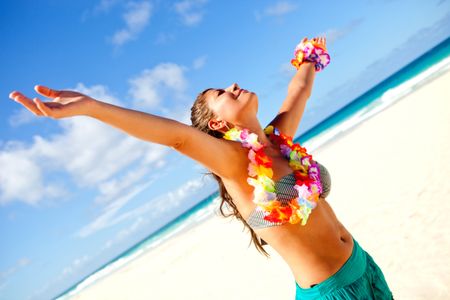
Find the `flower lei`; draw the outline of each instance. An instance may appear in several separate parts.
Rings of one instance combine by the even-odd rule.
[[[244,147],[249,148],[248,157],[250,161],[248,168],[248,175],[247,182],[254,187],[254,195],[253,202],[257,204],[265,213],[265,220],[276,223],[284,223],[288,222],[294,224],[301,222],[301,225],[305,225],[312,210],[316,207],[319,196],[322,192],[322,186],[320,180],[320,173],[318,165],[300,144],[294,144],[291,137],[285,135],[279,132],[279,130],[270,125],[264,131],[271,141],[279,145],[282,155],[289,160],[289,165],[294,171],[294,175],[296,182],[294,188],[298,193],[298,197],[292,199],[286,204],[276,199],[275,184],[273,180],[272,160],[265,154],[264,149],[265,145],[261,144],[258,140],[258,136],[247,129],[240,130],[233,128],[225,133],[224,138],[228,140],[239,141]]]
[[[315,71],[317,72],[323,70],[330,62],[330,56],[327,51],[325,45],[315,42],[311,40],[304,42],[300,42],[296,47],[294,53],[294,57],[291,61],[291,64],[297,69],[299,69],[300,65],[305,62],[311,62],[315,63]]]

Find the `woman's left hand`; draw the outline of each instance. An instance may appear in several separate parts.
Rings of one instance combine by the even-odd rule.
[[[9,97],[22,105],[27,109],[37,116],[43,116],[57,119],[81,115],[88,115],[90,106],[96,100],[76,91],[64,90],[56,90],[40,85],[35,86],[35,91],[43,96],[51,99],[51,101],[43,102],[37,98],[30,99],[18,91],[14,91],[10,93]]]

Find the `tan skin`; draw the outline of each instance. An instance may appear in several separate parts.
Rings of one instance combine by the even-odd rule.
[[[256,206],[253,202],[253,189],[247,182],[247,169],[248,163],[247,150],[238,142],[215,138],[177,121],[120,107],[100,101],[74,91],[60,91],[37,85],[35,89],[37,93],[52,100],[48,102],[43,102],[37,98],[31,99],[16,90],[10,94],[10,98],[21,104],[37,116],[44,116],[57,119],[81,115],[92,117],[146,141],[162,144],[170,147],[197,161],[222,178],[224,185],[245,220]],[[296,281],[302,288],[308,288],[325,280],[337,272],[351,255],[353,247],[352,236],[339,221],[325,198],[321,198],[305,226],[288,224],[256,230],[257,234],[282,256],[292,271]],[[258,135],[260,142],[266,144],[266,153],[272,160],[273,180],[277,180],[292,172],[287,160],[281,156],[279,149],[266,137],[256,116],[258,108],[258,99],[256,94],[241,89],[236,83],[225,89],[213,89],[207,92],[207,104],[215,113],[217,117],[209,121],[208,125],[212,129],[224,132],[233,127],[240,129],[247,128]],[[301,66],[290,82],[287,95],[277,115],[270,123],[289,136],[293,136],[296,132],[312,89],[315,73],[313,65],[307,63]],[[326,46],[326,38],[318,37],[316,41]]]

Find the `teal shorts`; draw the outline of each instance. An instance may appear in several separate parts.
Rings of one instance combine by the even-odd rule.
[[[364,249],[363,250],[353,237],[354,246],[350,257],[336,273],[324,281],[310,288],[301,288],[296,282],[296,300],[323,299],[353,299],[364,300],[368,299],[385,300],[393,300],[393,295],[389,288],[382,272],[371,256]]]

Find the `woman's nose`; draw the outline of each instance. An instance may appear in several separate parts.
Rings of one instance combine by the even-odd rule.
[[[234,90],[239,89],[239,87],[237,83],[233,83],[230,87],[231,91],[236,91]]]

